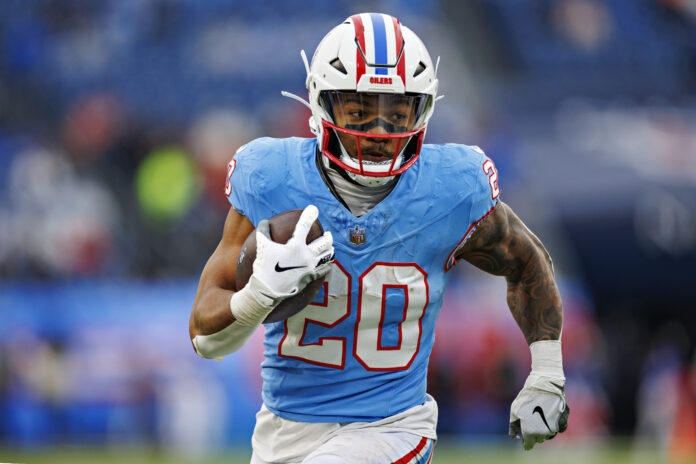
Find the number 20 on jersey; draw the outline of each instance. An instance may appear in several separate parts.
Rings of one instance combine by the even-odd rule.
[[[428,291],[427,274],[416,263],[384,263],[376,262],[360,276],[356,321],[353,331],[353,357],[368,370],[379,371],[406,370],[418,354],[422,332],[421,322],[428,304]],[[279,346],[279,355],[327,367],[343,369],[345,365],[347,342],[346,337],[321,337],[314,343],[306,343],[304,339],[308,323],[315,324],[328,328],[335,327],[349,316],[351,308],[351,277],[339,262],[334,261],[329,279],[324,283],[324,302],[314,303],[285,321],[285,334]],[[402,317],[398,329],[398,341],[395,346],[384,346],[382,339],[386,305],[386,291],[390,288],[403,289],[405,301]]]

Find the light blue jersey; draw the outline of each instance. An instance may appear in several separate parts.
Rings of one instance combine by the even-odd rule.
[[[480,220],[490,212],[498,201],[497,173],[493,164],[478,148],[461,145],[423,145],[419,160],[401,176],[391,193],[364,216],[356,217],[332,195],[322,179],[315,163],[316,139],[282,139],[262,138],[249,143],[236,154],[229,167],[227,192],[230,203],[255,225],[261,220],[290,209],[301,209],[310,204],[317,205],[322,228],[332,231],[336,255],[331,273],[319,295],[312,304],[287,320],[266,325],[265,359],[262,364],[263,400],[268,409],[283,418],[306,422],[339,422],[374,421],[396,414],[425,401],[427,365],[434,341],[434,330],[455,253]]]

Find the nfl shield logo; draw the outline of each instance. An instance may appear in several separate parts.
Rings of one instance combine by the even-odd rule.
[[[351,243],[357,246],[361,245],[365,243],[365,229],[358,226],[353,227],[355,228],[349,228],[349,234]]]

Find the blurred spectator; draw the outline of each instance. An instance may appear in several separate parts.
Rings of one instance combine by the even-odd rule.
[[[228,417],[224,412],[228,409],[227,400],[235,401],[226,395],[225,387],[219,378],[196,369],[186,371],[180,369],[168,376],[158,385],[158,398],[160,409],[158,428],[159,439],[164,446],[176,452],[192,458],[200,457],[220,450],[224,442],[224,434],[228,420],[234,420],[234,417]]]
[[[652,443],[667,456],[671,451],[676,454],[696,456],[694,446],[696,436],[693,388],[691,367],[685,367],[685,358],[689,345],[688,335],[680,323],[673,322],[663,326],[654,334],[641,374],[637,408],[636,443]]]
[[[686,18],[692,22],[696,21],[696,3],[692,0],[658,0],[659,3],[661,3],[667,7],[672,9],[682,15]]]
[[[670,446],[670,455],[674,463],[687,463],[696,461],[696,365],[693,361],[684,367],[677,381],[678,382],[676,394],[677,409],[678,411],[672,427],[672,434]]]
[[[142,214],[146,220],[156,225],[165,227],[174,222],[181,220],[196,202],[199,194],[199,182],[197,168],[187,153],[178,147],[171,146],[158,148],[148,155],[141,163],[136,173],[136,189],[138,203]]]
[[[81,168],[99,163],[100,159],[109,151],[113,149],[123,129],[123,114],[121,106],[115,97],[107,95],[92,95],[78,101],[68,110],[63,121],[63,139],[65,148],[77,166]]]
[[[205,201],[217,207],[222,213],[229,208],[226,198],[221,193],[226,174],[225,169],[237,149],[246,143],[262,135],[261,129],[253,116],[236,109],[218,109],[206,113],[195,119],[189,131],[188,137],[193,156],[199,165],[204,179],[204,187]]]
[[[551,3],[552,7],[551,19],[558,35],[566,39],[576,47],[588,51],[592,51],[598,48],[609,39],[612,29],[611,17],[603,0],[562,0]]]
[[[118,232],[120,217],[118,206],[110,192],[95,179],[78,175],[68,159],[59,151],[38,148],[29,150],[18,156],[10,167],[8,189],[9,197],[10,239],[0,244],[8,248],[0,253],[6,259],[5,272],[17,275],[49,275],[66,276],[104,274],[112,264],[114,237]]]

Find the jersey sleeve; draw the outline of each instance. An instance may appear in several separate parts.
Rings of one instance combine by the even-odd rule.
[[[247,208],[243,179],[244,175],[239,172],[244,169],[237,169],[238,158],[239,153],[245,150],[247,145],[244,145],[239,148],[230,162],[228,163],[227,168],[226,180],[224,193],[232,207],[240,214],[245,215],[245,211]]]
[[[472,196],[471,207],[469,214],[469,222],[472,226],[469,235],[478,223],[494,209],[495,205],[499,202],[500,190],[498,183],[498,173],[494,163],[479,147],[475,146],[468,149],[474,153],[474,158],[478,158],[478,161],[474,167],[474,176],[475,182]]]
[[[225,188],[225,194],[232,207],[239,213],[245,216],[255,225],[261,220],[269,217],[276,213],[269,198],[269,193],[277,188],[284,178],[285,163],[282,153],[274,139],[263,138],[254,140],[239,148],[227,167],[227,178]]]
[[[479,223],[491,213],[500,200],[500,189],[498,183],[498,173],[493,161],[478,146],[462,146],[463,154],[466,159],[466,172],[463,178],[467,180],[469,192],[467,201],[461,204],[457,213],[460,220],[461,238],[448,257],[445,268],[449,270],[455,263],[454,257],[474,231]]]

